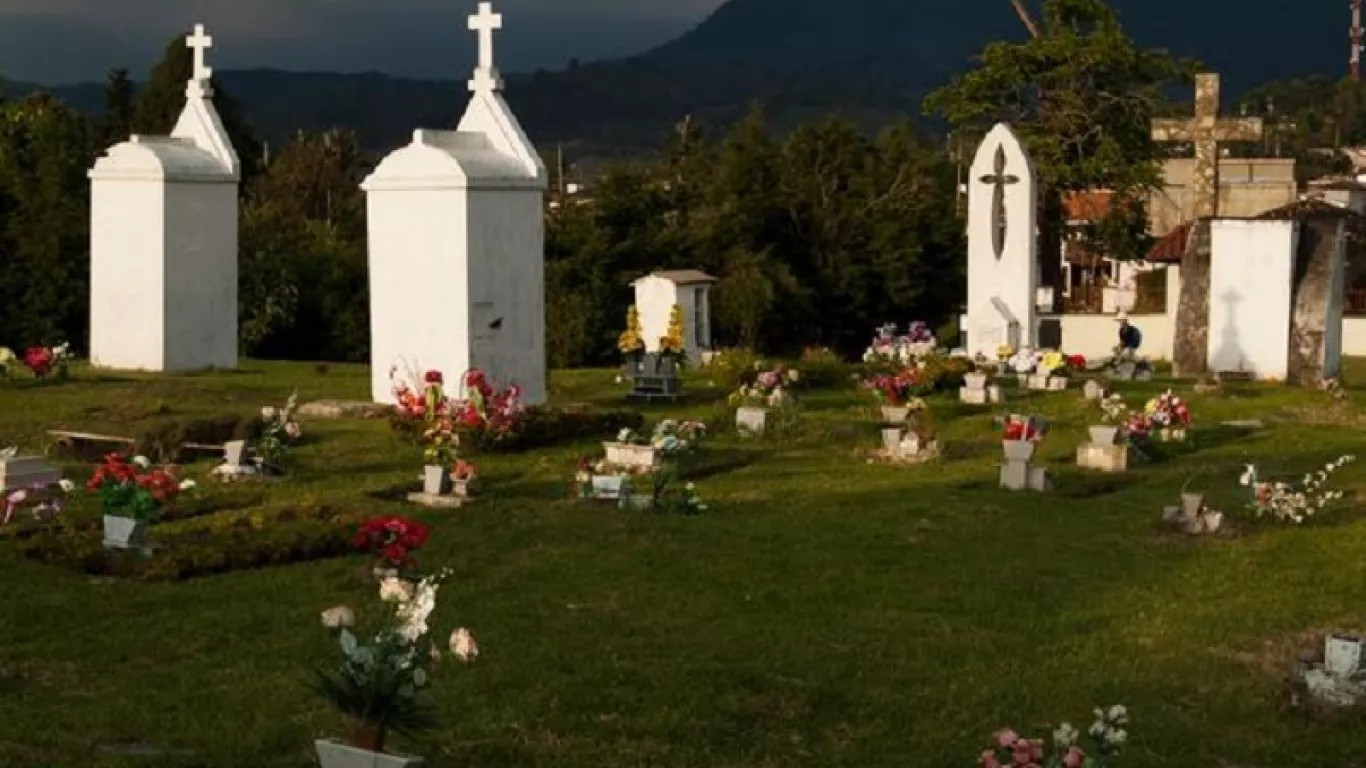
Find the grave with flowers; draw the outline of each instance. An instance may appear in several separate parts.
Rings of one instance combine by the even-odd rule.
[[[420,489],[405,496],[409,502],[432,508],[456,508],[474,500],[478,474],[473,464],[457,455],[460,445],[459,424],[473,425],[484,420],[491,389],[480,373],[475,371],[465,377],[466,394],[462,401],[448,396],[444,386],[445,378],[442,372],[433,370],[425,372],[419,380],[404,381],[396,378],[397,370],[391,370],[392,391],[395,404],[394,421],[405,424],[405,430],[415,435],[422,448],[424,465]]]
[[[1282,481],[1261,480],[1257,466],[1248,464],[1238,480],[1247,498],[1247,505],[1257,518],[1269,517],[1281,522],[1300,524],[1328,509],[1345,498],[1344,491],[1326,489],[1333,475],[1347,465],[1355,462],[1355,455],[1347,454],[1325,464],[1319,469],[1306,473],[1299,484]]]
[[[71,356],[69,344],[64,343],[52,347],[36,346],[27,348],[21,357],[8,348],[0,347],[0,381],[19,379],[21,369],[26,370],[32,382],[60,382],[68,379]]]
[[[998,404],[1006,402],[1003,391],[999,385],[994,383],[988,384],[989,374],[984,370],[977,370],[964,374],[964,384],[959,391],[959,398],[961,402],[977,405]]]
[[[1095,708],[1093,722],[1085,735],[1090,742],[1085,744],[1080,740],[1083,734],[1068,722],[1062,722],[1053,731],[1051,744],[1040,738],[1029,738],[1008,727],[997,730],[992,736],[991,746],[979,753],[977,765],[982,768],[1109,768],[1120,754],[1128,740],[1130,718],[1127,708],[1121,704],[1105,708]]]
[[[670,479],[677,476],[677,468],[685,458],[697,453],[707,436],[707,425],[699,421],[666,419],[658,422],[649,434],[629,428],[621,429],[615,440],[603,442],[604,458],[596,460],[580,459],[575,475],[574,495],[581,499],[616,502],[624,506],[648,507],[663,494]]]
[[[1363,664],[1363,641],[1361,637],[1350,634],[1329,633],[1323,637],[1321,647],[1302,653],[1296,667],[1292,704],[1301,705],[1313,704],[1329,708],[1342,708],[1357,707],[1366,700],[1366,668]]]
[[[676,306],[672,309],[665,335],[659,338],[657,349],[647,352],[647,345],[642,335],[638,310],[634,305],[628,310],[627,327],[620,337],[618,345],[626,359],[626,375],[632,386],[628,399],[650,402],[657,400],[675,402],[682,394],[681,369],[687,362],[681,307]]]
[[[753,372],[728,399],[730,405],[735,408],[735,423],[738,434],[742,437],[758,437],[775,432],[774,426],[785,427],[791,422],[796,402],[788,390],[800,380],[800,373],[795,369],[778,366],[769,370]]]
[[[1127,471],[1130,457],[1129,435],[1125,427],[1131,415],[1121,395],[1111,395],[1099,401],[1102,417],[1102,425],[1088,427],[1089,442],[1081,444],[1077,450],[1077,465],[1082,468],[1108,472],[1122,472]]]
[[[942,454],[937,440],[931,413],[927,404],[922,398],[916,397],[906,403],[906,411],[899,422],[884,423],[881,428],[882,443],[880,448],[873,452],[872,458],[877,461],[897,465],[916,465],[939,458]]]
[[[302,427],[296,418],[298,407],[298,396],[296,391],[289,398],[283,408],[268,406],[262,409],[259,437],[252,441],[241,439],[224,442],[224,462],[212,471],[212,476],[223,482],[246,480],[267,480],[277,478],[284,474],[285,461],[291,446],[304,435]]]
[[[0,493],[7,493],[23,489],[45,488],[61,481],[61,472],[49,465],[44,458],[36,456],[20,456],[17,447],[11,446],[0,451]]]
[[[1078,355],[1067,355],[1057,350],[1049,350],[1035,355],[1033,364],[1024,383],[1030,390],[1047,391],[1059,391],[1067,389],[1073,373],[1085,370],[1086,359]],[[1021,360],[1021,365],[1028,365],[1025,361]]]
[[[1038,444],[1046,436],[1047,424],[1041,416],[1010,415],[1005,420],[1003,432],[1003,449],[1006,462],[1000,466],[999,481],[1001,487],[1014,491],[1032,490],[1045,492],[1051,488],[1051,478],[1046,468],[1034,465],[1032,461]]]
[[[873,372],[893,373],[906,369],[916,362],[935,354],[938,349],[938,342],[934,333],[924,321],[914,321],[909,324],[905,334],[897,334],[897,324],[887,324],[876,329],[873,341],[865,351],[862,360],[866,368]]]

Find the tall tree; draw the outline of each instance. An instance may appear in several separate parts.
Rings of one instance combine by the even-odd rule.
[[[1151,141],[1149,121],[1164,102],[1163,89],[1193,72],[1194,64],[1177,60],[1164,51],[1139,49],[1124,31],[1116,14],[1103,0],[1045,0],[1040,22],[1033,22],[1030,36],[1022,42],[997,41],[984,48],[978,65],[928,96],[925,108],[968,130],[981,130],[1000,120],[1011,124],[1029,150],[1039,178],[1043,200],[1041,249],[1045,281],[1056,286],[1060,244],[1064,233],[1060,200],[1065,192],[1104,188],[1114,190],[1116,201],[1105,224],[1092,233],[1104,251],[1115,258],[1142,256],[1143,204],[1148,192],[1160,185],[1162,149]],[[1018,13],[1024,6],[1012,0]]]
[[[137,96],[134,107],[132,125],[133,132],[145,134],[166,134],[172,130],[184,106],[186,85],[193,72],[193,56],[183,36],[177,36],[168,43],[161,61],[153,67],[146,83]],[[239,157],[242,166],[243,190],[256,175],[262,163],[263,145],[245,119],[239,105],[223,87],[217,76],[212,79],[214,105]]]
[[[101,149],[126,140],[133,131],[135,88],[127,70],[119,68],[111,70],[107,77],[105,88],[105,100],[104,111],[99,122],[99,141]]]

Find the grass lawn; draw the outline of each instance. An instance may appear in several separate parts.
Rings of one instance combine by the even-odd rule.
[[[484,500],[458,511],[415,513],[435,526],[421,562],[456,570],[439,603],[437,624],[470,626],[484,652],[472,666],[441,666],[434,687],[446,726],[415,743],[396,738],[394,748],[427,756],[430,766],[687,766],[968,766],[1000,725],[1029,730],[1065,719],[1085,729],[1093,705],[1125,703],[1134,715],[1126,766],[1346,766],[1366,760],[1361,714],[1311,718],[1289,709],[1281,684],[1307,632],[1366,626],[1366,520],[1359,514],[1366,466],[1351,465],[1336,479],[1349,501],[1327,519],[1296,528],[1237,519],[1238,537],[1194,540],[1161,532],[1157,519],[1188,479],[1224,512],[1239,512],[1237,477],[1244,461],[1293,478],[1361,445],[1366,415],[1354,405],[1335,410],[1324,393],[1239,383],[1217,398],[1191,397],[1197,425],[1188,454],[1112,477],[1083,474],[1070,465],[1085,426],[1098,420],[1076,391],[1016,397],[1015,405],[1059,420],[1039,452],[1055,473],[1055,491],[1014,495],[995,487],[1000,445],[991,410],[932,401],[948,455],[943,463],[905,469],[868,465],[859,451],[879,441],[870,399],[855,390],[803,392],[802,427],[790,440],[746,444],[721,435],[709,447],[724,463],[697,484],[714,511],[694,518],[630,513],[567,499],[576,457],[596,452],[593,443],[476,459],[487,480]],[[9,768],[136,766],[252,768],[312,765],[314,737],[343,734],[343,722],[306,688],[313,668],[338,658],[318,612],[337,603],[371,606],[357,556],[159,584],[101,579],[26,559],[11,540],[0,543],[0,765]],[[362,398],[369,387],[363,367],[251,362],[239,373],[176,377],[112,377],[79,370],[75,381],[52,387],[0,386],[0,443],[40,450],[48,428],[131,434],[152,414],[248,413],[289,396]],[[420,456],[379,421],[313,421],[287,480],[253,489],[265,505],[309,501],[374,513],[414,513],[385,494],[418,476]],[[555,374],[554,401],[618,407],[624,392],[604,370]],[[719,391],[698,380],[690,404],[647,412],[723,420]],[[1267,428],[1244,437],[1216,429],[1221,420],[1262,418]],[[1167,384],[1160,383],[1119,387],[1135,406]],[[245,493],[204,483],[207,499]],[[90,467],[65,461],[69,477],[84,481]],[[1354,361],[1347,380],[1366,381],[1366,361]],[[186,469],[204,480],[211,463]]]

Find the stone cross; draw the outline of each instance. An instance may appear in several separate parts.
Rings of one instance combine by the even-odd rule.
[[[993,186],[992,197],[992,218],[993,224],[992,237],[993,249],[998,260],[1002,257],[1007,223],[1004,200],[1006,186],[1020,182],[1019,177],[1006,174],[1006,155],[1003,147],[997,146],[994,158],[994,173],[982,176],[979,182]]]
[[[190,96],[201,97],[211,95],[211,80],[213,69],[205,65],[205,51],[213,46],[213,39],[206,35],[204,25],[196,24],[193,35],[187,37],[186,45],[194,51],[193,71],[191,77],[189,86]]]
[[[1218,213],[1218,146],[1220,142],[1261,140],[1263,130],[1262,119],[1253,117],[1244,117],[1233,119],[1220,119],[1218,115],[1220,99],[1220,75],[1213,73],[1200,73],[1195,76],[1195,114],[1192,120],[1156,119],[1151,123],[1152,139],[1157,142],[1194,144],[1196,164],[1193,178],[1194,218],[1215,217]]]
[[[502,15],[493,12],[491,2],[479,2],[478,13],[470,16],[468,20],[468,28],[478,33],[479,42],[478,49],[478,63],[472,78],[468,83],[469,90],[476,92],[496,91],[502,87],[502,81],[494,64],[493,45],[493,32],[502,28]]]

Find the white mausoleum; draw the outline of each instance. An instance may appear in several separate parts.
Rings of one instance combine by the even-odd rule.
[[[657,352],[660,347],[660,339],[666,337],[673,307],[679,306],[682,314],[684,347],[688,361],[695,363],[701,360],[701,353],[712,350],[710,311],[710,292],[717,279],[697,270],[679,270],[675,271],[658,271],[633,281],[642,334],[648,352]]]
[[[418,129],[409,145],[390,153],[362,184],[367,200],[373,397],[376,402],[392,402],[390,369],[441,370],[452,384],[468,370],[479,367],[496,384],[519,384],[529,405],[545,402],[546,392],[543,201],[547,180],[544,164],[501,95],[501,79],[493,61],[492,32],[501,27],[501,17],[484,1],[468,23],[479,35],[479,61],[468,87],[473,94],[456,131]]]
[[[110,148],[91,169],[91,362],[98,367],[151,371],[172,371],[236,367],[238,346],[238,206],[239,160],[212,102],[211,69],[204,64],[204,51],[213,43],[199,24],[186,44],[195,50],[194,70],[186,90],[187,102],[170,136],[138,136]]]

